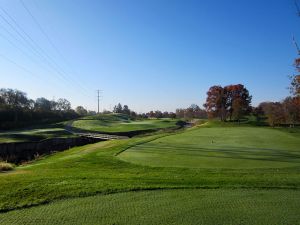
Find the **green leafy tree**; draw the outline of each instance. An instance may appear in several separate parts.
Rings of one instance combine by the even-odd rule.
[[[63,111],[67,112],[71,110],[71,104],[67,99],[61,98],[57,100],[57,104],[56,107],[58,111]]]
[[[82,116],[86,116],[88,113],[86,109],[82,106],[77,106],[75,110],[78,115]]]
[[[127,115],[130,115],[130,110],[128,106],[129,105],[124,105],[122,110],[122,114],[123,113]]]
[[[43,97],[38,98],[36,99],[34,107],[36,111],[42,111],[44,112],[53,110],[52,109],[53,103],[47,99]]]
[[[24,108],[25,109],[29,109],[31,104],[31,103],[30,99],[27,98],[27,94],[21,91],[12,89],[6,89],[2,88],[1,90],[0,88],[0,103],[2,108],[8,108],[13,110],[14,112],[14,123],[16,124],[18,121],[19,112]]]
[[[122,113],[123,109],[122,105],[119,103],[117,104],[119,105],[115,105],[113,111],[115,113]]]

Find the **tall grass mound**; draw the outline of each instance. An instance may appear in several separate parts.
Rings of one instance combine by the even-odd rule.
[[[72,124],[73,128],[82,130],[87,131],[92,131],[108,133],[123,133],[139,131],[160,130],[158,129],[175,128],[181,125],[176,123],[179,121],[175,119],[154,119],[132,120],[128,115],[122,114],[98,114],[100,115],[90,116],[84,117],[74,121]]]
[[[14,169],[12,168],[14,168],[12,164],[5,162],[0,162],[0,172],[5,171],[9,171]]]
[[[116,113],[112,114],[99,114],[91,116],[87,116],[80,119],[83,120],[100,120],[108,122],[121,122],[119,121],[125,122],[130,120],[130,116],[129,116],[125,114],[119,113]]]

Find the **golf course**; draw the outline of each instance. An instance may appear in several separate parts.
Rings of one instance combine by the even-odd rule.
[[[216,122],[212,121],[190,128],[166,133],[150,134],[123,140],[112,140],[69,149],[17,167],[12,171],[0,173],[0,224],[263,224],[300,224],[300,148],[300,133],[298,128],[274,128]]]
[[[0,3],[0,225],[300,225],[300,0],[286,1],[266,1],[126,0],[7,0]]]

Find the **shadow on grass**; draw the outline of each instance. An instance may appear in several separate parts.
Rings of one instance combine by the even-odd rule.
[[[12,139],[18,141],[39,141],[45,138],[44,137],[43,135],[37,135],[21,134],[16,134],[12,133],[14,134],[1,134],[1,138],[8,139]]]

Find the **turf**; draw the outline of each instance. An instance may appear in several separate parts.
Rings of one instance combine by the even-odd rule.
[[[111,133],[120,132],[126,132],[146,130],[155,130],[159,129],[175,127],[178,120],[172,119],[149,119],[132,121],[128,116],[121,114],[109,114],[107,115],[100,115],[91,117],[91,116],[78,120],[74,121],[72,124],[73,127],[78,128],[83,130],[92,131]]]
[[[296,136],[292,133],[284,132],[280,130],[269,128],[245,127],[217,127],[207,128],[203,127],[187,132],[162,138],[136,146],[125,151],[119,155],[120,159],[130,162],[149,166],[168,167],[220,168],[241,169],[266,168],[273,168],[296,167],[300,165],[300,138]]]
[[[66,129],[60,128],[37,128],[39,129],[33,128],[35,129],[17,130],[5,132],[0,132],[0,143],[14,142],[35,141],[39,141],[47,138],[62,137],[70,137],[74,136],[65,130]]]
[[[34,218],[41,219],[41,223],[52,224],[56,221],[62,221],[66,220],[65,224],[72,224],[72,218],[77,218],[79,222],[86,219],[82,224],[94,224],[93,221],[105,221],[101,224],[119,224],[123,221],[127,221],[138,214],[131,224],[143,224],[142,214],[154,224],[159,220],[166,217],[170,224],[182,224],[180,218],[186,218],[187,224],[197,220],[216,224],[220,221],[226,224],[247,224],[275,224],[294,224],[299,220],[299,206],[294,201],[299,202],[300,178],[300,167],[297,157],[299,150],[299,139],[296,133],[291,133],[285,130],[247,127],[231,127],[228,133],[231,138],[215,138],[219,148],[208,150],[215,151],[231,145],[233,153],[247,157],[249,149],[241,152],[244,147],[256,147],[276,150],[274,154],[270,156],[260,155],[256,157],[267,157],[269,165],[258,167],[265,159],[243,166],[240,161],[241,156],[231,158],[231,163],[225,163],[218,167],[213,167],[208,164],[210,159],[212,164],[215,157],[202,157],[198,160],[207,161],[205,166],[174,165],[173,163],[158,166],[149,166],[144,162],[132,163],[119,158],[133,149],[149,144],[169,141],[172,147],[180,147],[185,143],[187,147],[195,143],[201,143],[207,147],[211,145],[209,132],[214,132],[222,136],[229,127],[210,127],[191,128],[191,130],[174,134],[160,134],[151,136],[103,142],[75,148],[49,156],[29,164],[17,167],[11,172],[0,173],[0,218],[8,224],[12,221],[18,224],[23,214],[24,223],[33,219],[35,224],[40,222]],[[190,159],[188,152],[183,148],[178,148],[183,154],[175,156],[184,161],[185,156]],[[70,213],[56,215],[56,204],[64,206],[61,214],[65,210]],[[155,190],[158,189],[176,189],[175,192],[169,191],[135,192],[141,190]],[[86,214],[93,213],[92,222],[80,212],[87,206]],[[125,209],[131,201],[137,211],[129,212]],[[110,212],[103,218],[92,209]],[[87,195],[91,197],[91,203],[81,203]],[[43,213],[47,214],[47,209],[53,217],[45,216],[48,221],[42,220]],[[120,192],[133,192],[127,194],[99,196],[105,194],[119,193]],[[172,162],[173,152],[164,150]],[[213,214],[220,215],[220,220],[216,217],[209,221]],[[175,221],[167,217],[167,213],[174,216]],[[206,199],[196,198],[204,193]],[[69,206],[73,202],[79,208]],[[239,219],[240,223],[235,223],[234,217]],[[226,157],[219,157],[226,162]],[[259,154],[259,150],[251,156]],[[272,156],[276,160],[268,160]],[[244,139],[246,132],[249,137]],[[221,216],[222,209],[226,212]],[[193,201],[189,207],[188,201]],[[169,208],[164,206],[169,202]],[[200,151],[196,146],[195,152]],[[138,198],[140,192],[143,197]],[[92,203],[94,198],[97,203]],[[243,202],[243,198],[249,199]],[[213,205],[219,202],[219,206]],[[38,206],[27,209],[30,206]],[[233,152],[240,149],[237,153]],[[117,212],[121,215],[116,216]]]
[[[45,225],[60,224],[102,224],[109,225],[116,224],[120,225],[125,224],[135,225],[142,224],[148,225],[159,224],[169,225],[174,224],[187,225],[202,224],[208,225],[223,224],[233,224],[248,225],[262,224],[266,225],[277,224],[291,224],[295,225],[300,224],[300,215],[299,211],[300,203],[300,191],[274,190],[222,190],[216,189],[208,190],[194,189],[192,190],[165,190],[121,193],[119,194],[103,195],[59,201],[46,205],[0,214],[0,224],[37,224]]]

